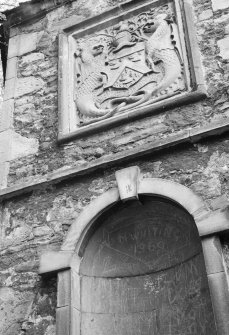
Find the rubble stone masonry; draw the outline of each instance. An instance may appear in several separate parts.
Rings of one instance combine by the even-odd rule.
[[[119,169],[138,164],[144,177],[158,177],[175,181],[188,187],[201,197],[211,209],[223,209],[228,206],[229,192],[229,132],[215,132],[214,136],[203,139],[197,137],[195,143],[186,143],[160,150],[164,143],[173,142],[189,130],[206,129],[229,122],[229,0],[193,0],[193,8],[197,38],[208,97],[196,102],[144,118],[63,144],[57,144],[58,118],[58,34],[66,25],[67,19],[71,17],[75,22],[80,22],[110,9],[123,1],[107,0],[75,0],[55,8],[39,19],[11,27],[10,32],[4,99],[0,113],[0,221],[0,334],[9,335],[55,335],[56,277],[42,278],[37,274],[40,253],[46,250],[59,250],[62,241],[72,223],[89,202],[116,185],[114,172]],[[9,190],[37,184],[26,193],[19,192],[12,197],[3,195]],[[226,235],[222,237],[225,259],[229,267],[229,241]],[[64,178],[59,178],[57,183],[48,181],[64,174]],[[78,172],[72,174],[70,180],[66,176],[73,170]],[[145,155],[137,154],[145,148]]]

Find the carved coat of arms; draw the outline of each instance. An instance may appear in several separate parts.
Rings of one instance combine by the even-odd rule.
[[[169,6],[163,6],[157,10],[153,9],[141,13],[130,19],[124,20],[113,26],[86,37],[77,40],[77,47],[75,51],[74,98],[76,111],[79,117],[80,122],[79,126],[86,125],[144,106],[173,95],[185,90],[185,80],[183,72],[183,60],[176,20]]]

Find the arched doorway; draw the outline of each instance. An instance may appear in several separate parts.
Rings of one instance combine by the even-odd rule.
[[[206,334],[229,335],[229,305],[228,282],[223,253],[219,236],[229,231],[228,208],[223,211],[213,211],[208,208],[202,199],[186,187],[172,181],[155,178],[142,178],[136,173],[137,167],[131,167],[116,172],[117,187],[110,189],[91,202],[81,213],[72,225],[59,251],[46,252],[41,255],[39,273],[46,276],[58,272],[57,309],[57,335],[71,335],[93,333],[97,334],[121,332],[127,335],[131,332],[144,334],[150,332],[154,335]],[[116,246],[113,255],[108,247],[112,239]],[[111,285],[110,291],[98,285],[103,282]],[[133,252],[142,254],[133,262]],[[139,288],[136,283],[140,283],[137,279],[143,279]],[[139,239],[144,237],[145,247]],[[168,252],[162,252],[165,244]],[[120,234],[117,240],[115,230]],[[189,235],[190,243],[185,245]],[[98,259],[98,251],[103,256]],[[118,251],[124,252],[123,258]],[[111,231],[113,225],[118,228]],[[128,221],[133,224],[125,226]]]
[[[200,238],[193,217],[181,206],[165,198],[157,196],[140,195],[139,200],[132,200],[125,203],[119,202],[99,216],[87,233],[86,242],[82,251],[82,258],[79,270],[80,278],[80,331],[82,335],[88,335],[92,333],[96,335],[139,335],[217,335]]]

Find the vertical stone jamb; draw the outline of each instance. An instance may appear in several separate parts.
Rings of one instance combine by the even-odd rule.
[[[71,326],[71,271],[70,269],[68,270],[58,272],[57,298],[56,322],[56,334],[59,335],[69,335],[71,334],[70,330]]]
[[[81,323],[81,292],[80,294],[81,288],[81,279],[80,275],[77,270],[73,267],[71,270],[71,330],[70,334],[73,335],[80,335]]]
[[[79,257],[75,255],[70,269],[64,270],[58,272],[57,302],[56,321],[56,327],[57,335],[79,335],[80,333],[81,319],[80,315],[81,305],[80,292],[81,278],[79,274],[79,270],[80,258],[76,263],[74,259]]]
[[[228,317],[229,313],[229,304],[228,285],[223,257],[220,240],[216,235],[212,237],[207,237],[202,239],[202,244],[206,267],[206,270],[209,284],[210,292],[212,300],[213,308],[218,335],[229,335],[229,321]]]
[[[16,85],[17,73],[17,57],[19,49],[19,36],[15,36],[9,39],[8,57],[6,73],[6,78],[4,90],[4,98],[0,112],[0,189],[7,187],[7,179],[9,171],[9,164],[11,153],[11,130],[13,126],[14,100],[15,89]]]

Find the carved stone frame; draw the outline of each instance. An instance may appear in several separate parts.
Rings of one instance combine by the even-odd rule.
[[[154,178],[147,178],[143,179],[139,178],[139,171],[138,167],[132,167],[116,172],[116,178],[118,187],[111,189],[91,202],[83,211],[77,219],[72,225],[63,244],[59,252],[50,252],[46,253],[41,256],[39,274],[44,275],[52,273],[58,273],[57,311],[57,335],[73,335],[80,334],[79,306],[80,296],[80,284],[79,267],[82,255],[82,250],[87,240],[87,234],[90,229],[97,218],[105,211],[121,200],[126,201],[141,194],[153,195],[165,197],[177,203],[188,211],[193,217],[197,227],[201,239],[206,268],[216,325],[217,331],[217,335],[229,335],[229,297],[227,275],[220,240],[218,234],[229,230],[229,214],[227,209],[224,211],[210,211],[200,197],[194,194],[191,190],[184,186],[171,181]]]
[[[184,63],[187,82],[188,90],[179,94],[144,107],[140,107],[128,112],[79,128],[76,127],[76,117],[73,95],[73,72],[73,57],[75,41],[73,36],[80,36],[86,32],[89,33],[99,28],[102,29],[107,26],[107,22],[117,23],[128,12],[135,12],[136,9],[143,8],[151,3],[160,3],[161,0],[155,0],[150,2],[146,0],[143,5],[139,6],[134,0],[131,0],[122,4],[107,12],[77,24],[73,24],[71,18],[69,18],[69,26],[62,31],[59,36],[59,44],[58,97],[59,121],[58,138],[58,142],[61,143],[115,126],[123,123],[150,115],[160,113],[170,108],[185,104],[192,103],[206,97],[206,94],[201,66],[199,50],[196,39],[193,14],[193,10],[189,0],[172,0],[175,6],[178,25],[184,29],[180,33],[181,41],[184,57]]]

